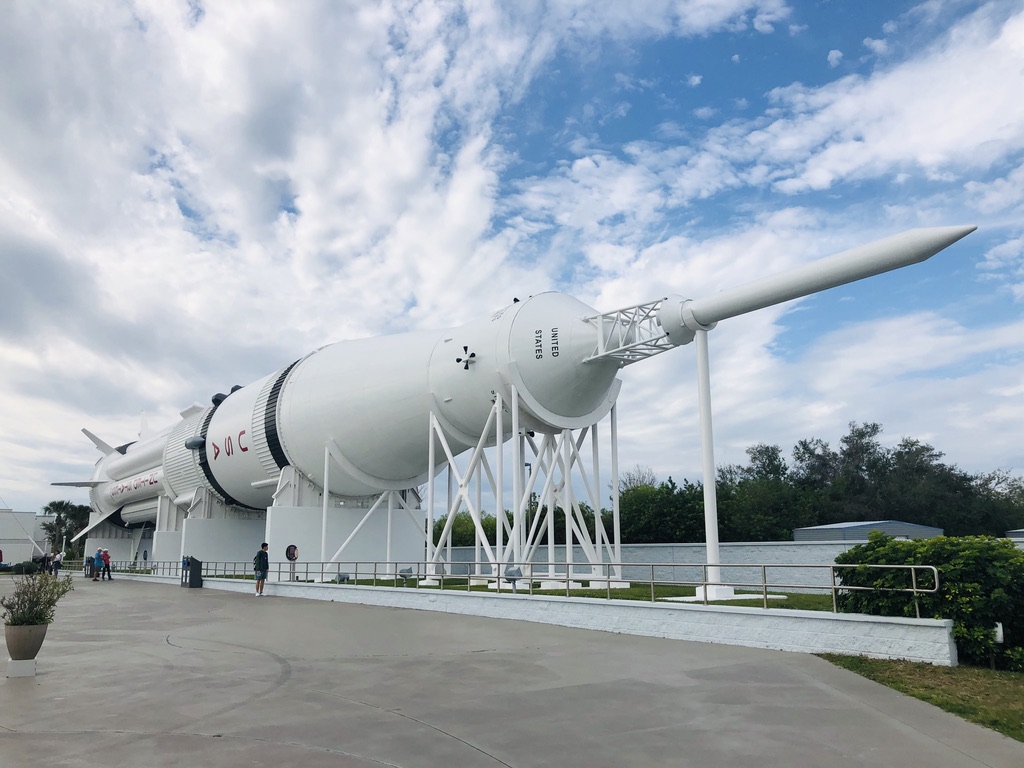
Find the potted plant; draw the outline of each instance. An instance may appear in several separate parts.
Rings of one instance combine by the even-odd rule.
[[[10,658],[14,660],[29,660],[35,658],[44,639],[48,625],[53,622],[57,601],[74,588],[71,575],[59,578],[42,573],[34,575],[27,575],[15,581],[13,593],[0,598],[0,605],[4,609],[0,615],[5,625],[5,636]]]

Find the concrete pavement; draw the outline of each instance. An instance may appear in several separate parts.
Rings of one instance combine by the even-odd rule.
[[[116,768],[120,766],[231,768],[269,766],[367,768],[371,766],[587,766],[757,766],[899,766],[1020,768],[1024,763],[1023,745],[807,655],[621,635],[521,622],[196,589],[123,580],[95,583],[76,575],[76,589],[63,600],[40,653],[36,678],[0,678],[0,768],[31,765]],[[10,590],[10,579],[1,578],[0,593]]]

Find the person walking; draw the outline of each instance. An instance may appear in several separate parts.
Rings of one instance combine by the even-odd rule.
[[[109,553],[107,549],[102,549],[102,575],[101,579],[112,580],[110,564],[111,560]]]
[[[58,577],[59,573],[62,563],[64,552],[58,552],[54,554],[52,562],[51,572],[54,577]]]
[[[261,548],[256,554],[253,561],[254,565],[256,582],[255,593],[257,597],[263,595],[264,584],[268,574],[269,568],[269,556],[268,552],[269,544],[265,542],[261,544]]]
[[[102,553],[102,549],[98,548],[92,559],[92,564],[91,573],[93,581],[100,581],[100,575],[102,571],[103,564]]]

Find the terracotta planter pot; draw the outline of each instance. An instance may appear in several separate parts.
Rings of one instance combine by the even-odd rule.
[[[39,651],[45,637],[48,625],[29,625],[17,626],[5,625],[5,636],[9,655],[12,660],[30,660],[35,658]]]

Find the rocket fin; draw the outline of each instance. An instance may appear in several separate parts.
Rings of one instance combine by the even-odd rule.
[[[98,437],[87,429],[83,428],[82,431],[93,443],[98,449],[106,455],[109,455],[115,451],[115,448],[114,448]]]

